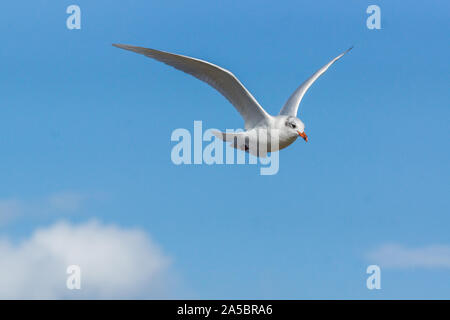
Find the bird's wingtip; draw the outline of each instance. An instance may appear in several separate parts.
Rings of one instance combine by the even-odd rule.
[[[124,44],[113,43],[112,46],[123,49],[127,50],[131,50],[136,48],[135,46]]]

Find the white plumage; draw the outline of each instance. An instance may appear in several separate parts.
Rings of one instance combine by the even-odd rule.
[[[209,84],[231,102],[244,119],[246,131],[241,133],[229,133],[215,132],[216,136],[225,141],[232,141],[232,146],[258,156],[265,156],[267,152],[278,151],[290,145],[300,136],[307,142],[307,136],[304,131],[304,124],[297,116],[298,108],[303,96],[313,83],[335,62],[353,48],[347,50],[326,64],[298,87],[285,104],[277,116],[272,116],[267,113],[233,73],[214,64],[198,59],[162,51],[129,45],[112,44],[116,47],[142,54],[189,74]]]

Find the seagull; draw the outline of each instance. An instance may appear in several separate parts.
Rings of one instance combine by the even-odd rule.
[[[213,131],[214,135],[222,140],[227,142],[231,141],[230,147],[242,150],[258,157],[266,157],[267,153],[281,150],[292,144],[299,136],[307,142],[309,138],[305,132],[305,125],[297,116],[299,105],[305,93],[318,78],[333,64],[353,48],[353,46],[333,59],[318,70],[298,87],[289,98],[280,111],[278,115],[274,116],[268,114],[234,74],[227,70],[211,63],[195,58],[147,48],[122,44],[113,44],[113,46],[140,54],[164,63],[186,73],[191,75],[208,84],[221,93],[237,110],[244,120],[244,132],[225,132]]]

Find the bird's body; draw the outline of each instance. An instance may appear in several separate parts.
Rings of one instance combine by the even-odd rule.
[[[299,105],[305,93],[314,82],[336,61],[348,52],[351,48],[338,56],[321,68],[297,88],[280,111],[279,115],[274,116],[270,115],[263,109],[252,95],[230,71],[205,61],[189,57],[151,49],[127,45],[114,44],[114,46],[141,54],[167,64],[193,76],[209,84],[231,102],[244,119],[246,132],[214,132],[216,136],[224,141],[230,141],[232,147],[248,152],[256,156],[265,157],[268,152],[274,152],[285,148],[294,142],[299,136],[308,142],[308,138],[304,131],[304,124],[297,116]]]
[[[290,116],[278,115],[276,116],[271,116],[266,120],[259,123],[254,127],[243,132],[235,133],[226,133],[215,131],[214,133],[216,136],[224,141],[232,142],[231,146],[235,148],[248,152],[256,156],[265,156],[265,152],[274,152],[285,148],[294,142],[299,136],[298,132],[291,130],[285,130],[285,124]]]

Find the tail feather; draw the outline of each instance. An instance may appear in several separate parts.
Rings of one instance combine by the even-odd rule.
[[[236,140],[234,139],[237,138],[244,139],[246,134],[244,133],[246,132],[230,133],[221,132],[219,131],[213,130],[212,132],[215,136],[223,141],[228,142]]]

